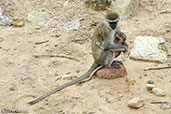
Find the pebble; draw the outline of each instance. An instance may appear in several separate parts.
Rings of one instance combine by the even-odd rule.
[[[9,88],[10,91],[15,91],[15,89],[13,88]]]
[[[131,80],[133,79],[129,80],[128,81],[129,85],[134,85],[135,84],[135,80]]]
[[[62,79],[67,79],[65,78],[71,79],[72,77],[72,75],[70,74],[64,74],[62,77]]]
[[[158,88],[153,88],[152,91],[155,95],[163,97],[164,95],[165,97],[165,94],[162,89]]]
[[[137,97],[135,98],[134,98],[128,101],[128,106],[131,108],[137,108],[135,109],[142,107],[144,105],[144,101],[143,98]]]
[[[148,79],[147,84],[154,84],[154,81],[150,80],[149,81]]]
[[[151,91],[154,87],[155,89],[155,85],[151,84],[148,84],[147,82],[146,86],[147,90]]]
[[[171,104],[165,103],[164,102],[161,106],[162,109],[171,109]]]
[[[17,20],[17,19],[13,21],[12,25],[16,27],[23,27],[24,26],[24,22],[21,20]]]

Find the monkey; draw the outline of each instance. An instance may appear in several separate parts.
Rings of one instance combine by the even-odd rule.
[[[59,87],[54,89],[55,90],[50,91],[38,98],[30,102],[27,103],[31,105],[32,105],[38,102],[52,94],[56,93],[56,92],[61,90],[69,86],[79,82],[86,78],[93,73],[100,67],[111,67],[111,65],[113,60],[115,57],[115,51],[127,51],[128,47],[127,45],[116,44],[113,42],[115,39],[115,35],[117,31],[120,31],[119,22],[119,14],[115,12],[108,12],[104,17],[104,22],[100,22],[102,23],[95,29],[92,39],[91,45],[92,53],[94,60],[93,64],[86,73],[79,77]],[[99,47],[96,43],[96,42],[100,42],[104,47],[104,50]],[[112,66],[113,67],[115,67],[115,65]],[[112,50],[114,51],[111,51]]]
[[[120,31],[119,18],[119,14],[116,12],[109,12],[111,13],[107,13],[104,18],[104,22],[100,23],[97,27],[92,37],[91,48],[93,53],[92,54],[94,59],[96,63],[102,66],[108,67],[109,68],[114,67],[118,68],[118,67],[117,63],[116,66],[111,66],[113,61],[113,58],[115,58],[115,52],[120,52],[125,51],[128,49],[128,46],[125,42],[122,46],[122,44],[118,44],[114,42],[116,40],[116,36],[119,31]],[[123,33],[124,32],[121,32],[117,35],[121,35],[124,39],[124,37],[126,38]],[[104,47],[99,47],[98,43],[99,44],[100,44]],[[117,54],[119,55],[121,53]],[[102,49],[103,48],[105,49]]]
[[[129,45],[125,42],[126,40],[126,36],[123,32],[119,31],[117,31],[115,35],[116,39],[115,37],[114,43],[117,44],[119,44],[128,46]],[[89,78],[84,80],[78,83],[83,83],[91,79],[95,72],[104,67],[102,66],[99,67],[90,74]],[[121,65],[119,64],[124,64],[122,62],[117,60],[117,61],[112,62],[112,64],[115,64],[115,69],[116,67],[117,65],[118,67],[117,68]],[[117,58],[121,53],[121,51],[118,51],[112,50],[110,51],[115,51],[115,58]],[[96,46],[97,45],[103,50],[104,50],[104,46],[99,42],[96,42]]]

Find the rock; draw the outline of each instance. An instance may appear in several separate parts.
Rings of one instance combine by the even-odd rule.
[[[38,12],[34,11],[34,12],[29,13],[27,17],[27,20],[32,23],[37,24],[38,24],[45,21],[49,19],[49,14],[46,12]]]
[[[98,70],[95,74],[96,77],[100,78],[109,79],[113,79],[126,76],[127,75],[127,71],[123,64],[120,64],[120,68],[116,69],[118,68],[103,68]]]
[[[11,88],[8,89],[11,91],[15,91],[15,89],[11,87]]]
[[[85,3],[87,7],[91,7],[93,9],[97,11],[101,10],[105,10],[110,7],[112,0],[85,0]]]
[[[8,26],[12,24],[12,19],[8,18],[7,16],[3,16],[3,10],[0,6],[0,25],[4,26]]]
[[[162,103],[161,106],[162,109],[171,109],[171,104],[167,103]]]
[[[111,4],[111,8],[110,9],[111,11],[115,11],[119,12],[120,16],[121,14],[121,19],[128,19],[131,15],[135,14],[134,13],[137,9],[139,5],[139,0],[114,0],[116,1],[113,0]]]
[[[64,74],[62,77],[62,79],[71,79],[72,77],[72,75],[70,74]]]
[[[147,91],[148,89],[150,91],[154,88],[156,87],[152,84],[146,84]]]
[[[16,27],[23,27],[24,25],[24,24],[23,20],[17,19],[13,20],[13,21],[12,25]]]
[[[107,103],[108,103],[112,102],[110,101],[110,97],[108,96],[106,96],[105,99]]]
[[[148,79],[147,84],[154,84],[154,81],[150,80],[149,81]]]
[[[152,91],[155,95],[163,97],[164,95],[165,97],[165,94],[162,89],[157,88],[153,88]]]
[[[144,60],[151,61],[155,61],[163,63],[167,62],[167,51],[165,46],[164,45],[165,42],[164,39],[160,38],[158,38],[150,36],[140,36],[136,37],[136,38],[134,42],[134,46],[132,50],[131,49],[130,57],[134,59]]]
[[[133,79],[129,80],[128,81],[129,85],[134,85],[135,84],[135,80],[131,80]]]
[[[67,23],[63,25],[63,28],[65,32],[69,32],[74,30],[78,30],[80,26],[80,19],[76,19],[71,21],[70,21]]]
[[[137,108],[135,109],[142,107],[144,105],[144,101],[143,98],[137,97],[135,98],[134,98],[130,100],[129,99],[128,106],[131,108]]]

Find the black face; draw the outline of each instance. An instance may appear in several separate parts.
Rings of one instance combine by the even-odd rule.
[[[114,30],[116,28],[117,24],[117,22],[109,22],[110,27]]]

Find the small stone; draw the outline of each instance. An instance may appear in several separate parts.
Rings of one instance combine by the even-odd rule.
[[[13,88],[8,89],[11,91],[15,91],[15,89]]]
[[[162,89],[157,88],[153,88],[152,91],[155,95],[163,97],[164,95],[165,97],[165,94]]]
[[[134,85],[135,84],[135,80],[131,80],[133,79],[129,80],[128,81],[129,85]]]
[[[143,98],[137,97],[132,99],[128,102],[128,106],[131,108],[137,108],[135,109],[142,107],[144,105],[144,101]]]
[[[45,21],[49,19],[49,14],[46,12],[40,12],[34,11],[30,13],[29,13],[27,17],[27,20],[32,23],[37,24],[38,24]]]
[[[123,64],[120,64],[120,68],[103,68],[99,70],[95,73],[95,76],[99,78],[109,79],[113,79],[126,76],[127,75],[127,71]]]
[[[150,80],[149,81],[148,79],[147,84],[154,84],[154,81]]]
[[[72,77],[72,75],[70,74],[64,74],[62,77],[62,79],[71,79]]]
[[[105,99],[107,103],[110,103],[110,97],[108,96],[107,95]]]
[[[145,77],[149,75],[145,74],[144,74]]]
[[[162,109],[171,109],[171,104],[167,103],[162,103],[161,106]]]
[[[16,19],[15,21],[14,19],[12,25],[16,27],[23,27],[24,26],[24,22],[22,20]]]
[[[155,88],[156,87],[152,84],[148,84],[147,82],[146,86],[147,90],[151,91],[154,87]]]

